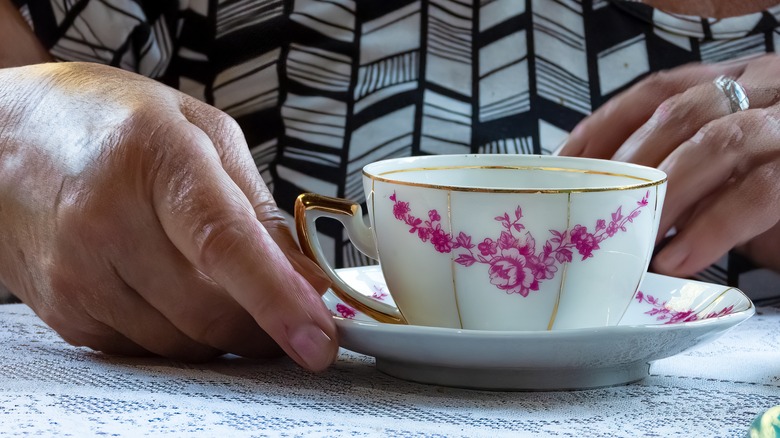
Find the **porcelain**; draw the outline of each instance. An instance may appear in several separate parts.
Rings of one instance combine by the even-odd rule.
[[[360,206],[349,201],[306,194],[297,199],[296,218],[300,239],[307,252],[328,272],[342,298],[364,311],[370,308],[374,317],[384,314],[413,325],[490,330],[551,330],[617,325],[647,269],[654,244],[666,187],[666,175],[657,169],[612,161],[565,157],[518,155],[442,155],[385,160],[369,164],[362,171],[370,225],[364,223]],[[314,223],[319,216],[342,220],[351,241],[365,254],[380,261],[391,294],[400,311],[366,299],[343,282],[328,265],[317,240]]]
[[[322,298],[334,316],[339,332],[341,345],[350,350],[375,357],[377,369],[393,376],[417,382],[478,389],[513,390],[557,390],[590,388],[630,383],[646,377],[652,361],[672,356],[718,337],[756,313],[752,302],[738,289],[690,280],[679,279],[650,273],[646,277],[617,326],[549,331],[494,331],[455,329],[382,323],[347,304],[329,290]],[[337,270],[340,276],[367,299],[394,306],[380,267],[369,266]]]

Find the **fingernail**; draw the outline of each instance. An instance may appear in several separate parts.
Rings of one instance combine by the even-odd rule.
[[[290,344],[293,349],[304,362],[307,368],[313,371],[321,371],[328,367],[335,359],[332,346],[332,339],[324,332],[320,328],[313,324],[306,324],[295,328],[290,338]]]

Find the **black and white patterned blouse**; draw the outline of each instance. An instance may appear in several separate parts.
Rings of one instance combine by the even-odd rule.
[[[649,73],[695,61],[712,62],[773,52],[780,41],[780,7],[746,16],[723,19],[706,19],[668,14],[639,3],[599,0],[69,0],[13,0],[55,59],[91,61],[113,65],[160,80],[231,114],[241,124],[258,167],[283,209],[291,211],[295,197],[305,190],[362,201],[361,168],[366,163],[385,158],[411,155],[475,152],[500,153],[548,153],[557,148],[583,116]],[[339,225],[323,224],[323,246],[329,246],[337,264],[352,265],[367,262],[346,240]],[[704,274],[709,281],[735,281],[740,262],[732,256],[730,280],[726,270],[717,267]]]

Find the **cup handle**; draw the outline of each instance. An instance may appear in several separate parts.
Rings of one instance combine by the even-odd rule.
[[[315,225],[316,220],[321,217],[331,218],[340,221],[345,228],[349,239],[360,251],[370,258],[378,260],[378,251],[370,227],[364,223],[361,205],[340,198],[336,198],[310,193],[303,193],[296,200],[294,210],[296,229],[302,251],[319,265],[330,278],[333,284],[331,288],[340,299],[360,311],[365,313],[380,322],[402,324],[407,323],[397,307],[377,301],[357,291],[345,282],[328,263],[321,247]]]

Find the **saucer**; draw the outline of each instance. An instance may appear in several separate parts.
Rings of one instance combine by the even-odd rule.
[[[552,331],[484,331],[381,323],[345,304],[330,290],[322,298],[334,317],[339,330],[341,347],[376,358],[376,369],[392,376],[416,382],[475,389],[508,390],[558,390],[591,388],[624,384],[640,380],[647,376],[651,361],[673,356],[719,336],[756,313],[753,304],[740,290],[724,286],[648,273],[618,326]],[[358,291],[377,300],[393,304],[379,266],[337,269],[340,276]]]

